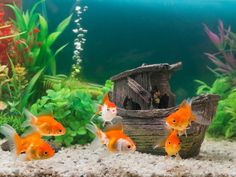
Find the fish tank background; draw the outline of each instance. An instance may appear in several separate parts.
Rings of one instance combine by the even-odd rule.
[[[137,67],[144,63],[150,64],[155,63],[175,63],[179,61],[183,61],[183,70],[175,74],[171,80],[172,91],[176,94],[177,102],[189,97],[195,95],[197,84],[193,81],[196,79],[203,80],[207,83],[212,83],[214,79],[214,75],[207,69],[206,65],[213,66],[204,53],[214,51],[214,47],[208,38],[203,28],[203,24],[207,24],[211,29],[216,30],[218,20],[221,19],[226,25],[230,25],[232,30],[236,29],[235,16],[235,9],[236,2],[231,0],[227,1],[220,0],[210,1],[198,0],[200,1],[182,0],[150,0],[146,1],[142,0],[84,0],[80,2],[82,6],[88,6],[89,10],[82,14],[83,19],[81,23],[88,31],[86,35],[86,41],[82,55],[83,60],[82,65],[84,79],[97,83],[102,84],[110,77],[125,70]],[[52,29],[66,16],[74,12],[76,0],[46,0],[46,9],[43,8],[42,12],[46,12],[47,17]],[[62,35],[56,45],[61,46],[66,40],[70,42],[69,46],[57,57],[58,73],[69,73],[73,62],[71,59],[73,54],[73,42],[75,35],[70,31],[75,27],[72,22]],[[23,2],[24,9],[29,9],[37,0],[28,0]],[[210,10],[214,8],[214,13]]]
[[[20,126],[25,118],[21,111],[26,107],[35,114],[46,113],[51,113],[67,128],[66,135],[48,139],[54,141],[61,146],[68,146],[76,144],[87,144],[95,137],[89,133],[86,126],[97,110],[97,105],[102,101],[104,94],[110,91],[113,85],[109,79],[113,76],[127,70],[150,64],[167,63],[173,64],[182,61],[183,69],[173,75],[170,81],[171,89],[176,96],[177,104],[183,100],[199,94],[219,94],[222,99],[219,104],[218,110],[214,120],[208,131],[211,136],[232,138],[236,136],[235,112],[234,108],[236,95],[234,89],[236,85],[235,76],[236,65],[234,56],[236,36],[234,32],[235,25],[234,21],[235,13],[233,8],[236,2],[232,1],[211,1],[207,2],[201,1],[196,2],[188,1],[144,1],[118,0],[114,1],[96,0],[82,0],[79,4],[82,8],[82,15],[76,1],[60,0],[45,0],[47,1],[23,1],[23,11],[30,9],[39,2],[37,10],[41,15],[32,31],[28,31],[26,37],[33,35],[39,35],[38,40],[43,33],[44,25],[48,25],[49,35],[59,28],[64,29],[54,44],[55,36],[50,36],[53,44],[43,51],[50,57],[50,51],[55,51],[69,41],[68,46],[64,46],[56,58],[55,62],[57,69],[56,76],[53,70],[54,64],[45,62],[49,58],[40,56],[44,62],[37,63],[40,67],[28,69],[24,63],[13,66],[10,61],[10,74],[6,73],[6,66],[2,67],[0,71],[5,75],[9,75],[9,82],[16,80],[11,86],[4,88],[1,100],[1,115],[0,124],[9,123],[21,133],[26,131]],[[79,55],[79,68],[83,71],[75,78],[72,71],[74,62],[72,59],[75,53],[75,44],[81,49],[76,39],[78,27],[75,23],[79,19],[78,14],[81,14],[81,31],[86,34],[81,40],[86,40]],[[43,50],[45,41],[43,40],[32,46]],[[217,58],[221,56],[210,54],[218,51],[227,53],[221,59]],[[220,35],[222,46],[217,44],[218,37],[212,31]],[[222,73],[211,72],[207,66],[218,70]],[[10,78],[15,71],[17,77]],[[48,68],[44,71],[43,63]],[[89,7],[86,12],[83,7]],[[102,124],[97,120],[97,125]],[[213,15],[210,9],[214,9]],[[16,39],[19,37],[16,31]],[[17,84],[17,80],[23,81]],[[228,53],[228,46],[231,53]]]

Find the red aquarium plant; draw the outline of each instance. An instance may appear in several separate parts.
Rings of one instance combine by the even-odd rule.
[[[1,37],[0,44],[0,64],[8,64],[8,51],[9,47],[13,41],[14,40],[10,37],[9,39],[8,36],[11,36],[13,34],[12,29],[12,24],[4,21],[4,15],[3,4],[0,4],[0,39]]]
[[[219,21],[218,30],[218,34],[217,34],[213,32],[205,25],[204,26],[206,32],[208,36],[212,42],[216,47],[218,51],[219,52],[211,53],[205,53],[210,60],[216,65],[216,69],[214,69],[209,68],[214,72],[218,74],[223,74],[230,75],[234,73],[235,73],[236,69],[235,53],[236,47],[236,34],[232,32],[231,33],[231,29],[230,25],[227,29],[224,28],[224,24],[220,19]]]
[[[3,8],[3,4],[0,4],[0,64],[5,65],[9,64],[9,58],[11,58],[14,63],[22,63],[22,61],[18,58],[20,57],[19,52],[17,47],[19,44],[20,43],[18,39],[15,38],[20,35],[24,33],[19,33],[15,27],[12,22],[4,20],[4,16],[5,14]]]

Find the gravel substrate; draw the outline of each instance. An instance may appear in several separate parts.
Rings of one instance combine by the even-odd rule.
[[[47,160],[26,162],[18,160],[14,162],[10,153],[0,150],[0,176],[15,176],[19,177],[44,176],[65,177],[90,176],[124,177],[128,176],[137,177],[142,176],[142,177],[171,176],[183,176],[187,177],[196,176],[205,176],[209,177],[214,176],[232,176],[236,177],[236,142],[206,140],[203,144],[200,155],[195,158],[183,160],[167,159],[162,156],[155,156],[136,152],[132,154],[107,154],[102,148],[94,151],[88,146],[84,147],[76,146],[59,151],[53,158]]]

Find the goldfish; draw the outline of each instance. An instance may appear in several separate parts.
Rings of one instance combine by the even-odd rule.
[[[62,124],[55,120],[53,116],[49,115],[40,115],[37,117],[35,116],[26,109],[25,108],[24,112],[27,118],[28,119],[24,122],[23,122],[22,126],[25,127],[31,126],[34,129],[31,131],[27,133],[29,134],[35,131],[39,132],[42,136],[57,136],[64,135],[66,131],[66,130]]]
[[[103,126],[104,124],[105,126],[106,121],[107,122],[113,123],[111,122],[117,115],[117,108],[115,104],[116,103],[111,102],[109,99],[108,93],[107,93],[104,98],[103,101],[103,105],[99,106],[98,113],[101,113],[101,116],[104,122]]]
[[[87,125],[87,129],[97,136],[96,137],[94,141],[100,143],[100,145],[105,145],[107,148],[109,152],[133,152],[136,150],[136,146],[134,142],[128,136],[124,134],[123,129],[123,127],[121,123],[119,123],[111,125],[104,130],[106,131],[103,131],[97,127],[94,123]]]
[[[175,156],[176,158],[180,158],[179,154],[180,148],[181,150],[180,142],[177,131],[176,130],[172,130],[174,131],[170,132],[168,136],[161,143],[154,147],[154,148],[161,147],[164,145],[164,147],[168,157]]]
[[[21,156],[20,155],[21,153],[25,153],[25,160],[40,160],[49,158],[53,156],[54,156],[55,152],[54,151],[49,144],[48,144],[42,139],[40,134],[37,132],[35,132],[31,134],[24,137],[20,137],[14,129],[10,125],[6,124],[0,127],[0,132],[4,135],[5,135],[8,140],[9,145],[10,149],[14,156],[15,157]]]
[[[180,104],[178,110],[171,114],[166,118],[166,122],[167,126],[173,129],[178,131],[179,135],[181,135],[184,133],[187,137],[187,135],[186,131],[188,126],[192,124],[190,123],[193,121],[203,125],[209,125],[210,123],[209,121],[205,119],[197,112],[193,111],[191,105],[191,101],[189,102],[185,100]]]

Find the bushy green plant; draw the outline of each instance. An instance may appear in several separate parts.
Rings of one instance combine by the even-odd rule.
[[[225,138],[229,138],[236,137],[236,106],[235,108],[236,102],[236,90],[232,90],[226,99],[220,101],[219,103],[218,110],[211,126],[209,127],[208,132],[210,135],[215,137],[224,136]]]
[[[213,82],[212,86],[209,85],[204,82],[199,80],[195,80],[195,82],[199,84],[199,85],[196,92],[197,95],[209,93],[212,94],[217,94],[221,96],[221,99],[223,99],[228,96],[228,95],[231,90],[233,85],[231,77],[227,76],[223,77],[223,76],[218,78]]]
[[[96,111],[95,102],[91,99],[91,95],[87,93],[82,92],[78,89],[72,90],[68,88],[62,88],[59,84],[57,89],[56,87],[55,90],[47,90],[47,95],[38,100],[33,106],[32,104],[31,110],[34,114],[45,113],[52,113],[58,121],[62,123],[66,128],[66,134],[55,139],[57,143],[67,146],[74,144],[83,144],[87,143],[91,141],[93,137],[93,135],[87,131],[86,126],[90,121],[90,119]]]
[[[207,94],[205,93],[217,94],[221,96],[221,100],[219,101],[217,111],[212,123],[209,127],[208,130],[208,134],[213,137],[219,137],[224,136],[222,137],[229,138],[236,137],[236,106],[235,108],[236,102],[236,90],[232,89],[233,85],[231,77],[227,76],[222,76],[218,78],[217,78],[212,85],[213,86],[210,86],[203,82],[198,80],[196,82],[200,84],[200,85],[197,90],[197,94]]]

